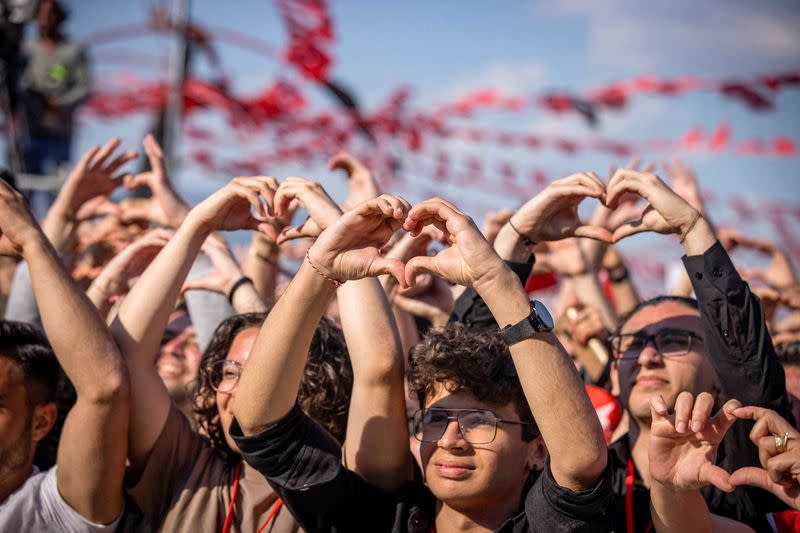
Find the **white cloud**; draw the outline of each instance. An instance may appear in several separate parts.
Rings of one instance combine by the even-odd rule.
[[[730,1],[692,1],[684,0],[658,4],[636,0],[597,0],[590,2],[575,0],[544,0],[533,7],[537,16],[554,17],[576,17],[584,19],[588,25],[587,55],[590,62],[597,66],[610,66],[638,71],[678,65],[683,59],[688,69],[726,69],[734,65],[758,68],[763,61],[796,61],[800,53],[800,7],[797,3]]]

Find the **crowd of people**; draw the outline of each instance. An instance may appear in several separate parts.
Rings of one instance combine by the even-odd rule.
[[[138,152],[121,150],[117,138],[84,153],[44,218],[37,222],[21,194],[0,180],[0,289],[4,318],[0,323],[0,528],[4,531],[206,531],[210,532],[429,531],[792,531],[800,528],[800,399],[800,283],[786,253],[773,243],[714,226],[707,216],[692,169],[678,161],[642,167],[635,161],[602,179],[593,172],[577,173],[551,183],[517,209],[489,214],[482,230],[457,204],[438,197],[415,203],[379,189],[368,168],[348,153],[335,154],[329,165],[349,175],[349,196],[341,203],[334,202],[319,182],[297,177],[238,176],[193,207],[175,192],[158,142],[148,135],[143,144],[151,169],[135,175],[125,170]],[[665,246],[679,241],[685,273],[669,292],[643,301],[615,243],[640,232],[662,233]],[[738,271],[728,253],[739,246],[767,254],[769,269]],[[249,231],[248,252],[235,255],[222,232]],[[557,294],[537,301],[537,279],[557,279]],[[114,190],[148,188],[150,196],[111,200]],[[587,197],[600,202],[591,219],[581,220],[577,208]]]

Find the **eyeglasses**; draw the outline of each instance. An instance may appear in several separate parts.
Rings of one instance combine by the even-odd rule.
[[[227,393],[233,391],[237,385],[243,369],[242,365],[234,360],[225,360],[218,361],[213,363],[210,375],[210,384],[213,389],[218,392]]]
[[[522,421],[513,421],[498,418],[495,413],[490,410],[480,409],[453,409],[431,408],[416,410],[412,420],[412,433],[418,441],[430,443],[439,441],[446,431],[450,421],[455,420],[465,441],[473,445],[490,443],[496,438],[497,424],[501,422],[520,425],[531,425]]]
[[[613,335],[609,337],[616,360],[632,360],[637,359],[646,346],[652,342],[659,354],[666,358],[685,356],[691,350],[694,342],[702,343],[703,339],[692,331],[668,329],[663,329],[651,335],[641,330],[635,333]]]

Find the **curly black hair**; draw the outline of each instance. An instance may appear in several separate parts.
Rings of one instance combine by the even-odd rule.
[[[309,352],[308,359],[300,386],[297,401],[301,409],[327,429],[340,443],[344,440],[353,382],[353,373],[343,334],[330,318],[323,317],[314,334]],[[240,459],[228,446],[217,410],[216,393],[211,385],[214,363],[225,359],[236,336],[247,328],[260,327],[267,313],[245,313],[228,318],[219,325],[201,359],[194,397],[194,412],[202,430],[208,436],[212,448],[230,463]]]
[[[530,424],[521,426],[524,441],[532,441],[539,433],[507,346],[496,333],[471,331],[461,324],[453,322],[441,331],[431,330],[419,344],[412,350],[407,375],[410,391],[418,398],[420,406],[425,406],[426,398],[433,396],[441,385],[452,394],[465,389],[481,401],[501,405],[513,402],[521,420]]]

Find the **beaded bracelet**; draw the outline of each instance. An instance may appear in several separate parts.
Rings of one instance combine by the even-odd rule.
[[[306,250],[306,258],[311,267],[320,275],[327,280],[331,282],[334,286],[334,288],[337,288],[344,284],[346,280],[338,280],[327,275],[321,269],[316,266],[310,257],[310,250]]]

